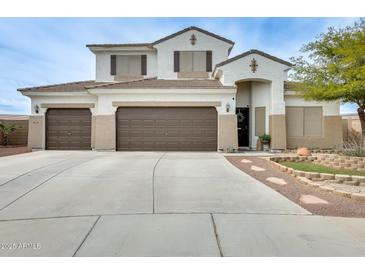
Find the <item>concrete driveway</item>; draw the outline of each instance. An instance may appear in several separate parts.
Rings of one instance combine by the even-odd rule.
[[[32,153],[0,158],[0,256],[328,256],[365,255],[365,221],[361,219],[336,218],[313,216],[299,206],[234,167],[219,153],[103,152],[41,151]]]

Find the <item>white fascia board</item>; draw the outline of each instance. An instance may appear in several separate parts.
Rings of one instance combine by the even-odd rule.
[[[150,52],[154,52],[158,51],[154,48],[145,46],[130,46],[128,47],[124,46],[120,47],[114,46],[110,46],[112,47],[92,47],[88,48],[94,53],[109,52],[130,52],[141,51],[146,52],[146,51]]]
[[[63,92],[32,92],[22,91],[24,92],[20,92],[25,96],[31,97],[36,96],[48,96],[50,97],[55,96],[59,97],[60,96],[68,96],[66,97],[75,96],[90,96],[90,94],[86,91],[81,91]]]
[[[89,90],[89,93],[92,94],[102,95],[105,94],[144,94],[142,93],[151,94],[236,94],[236,88],[232,88],[204,89],[184,89],[174,88],[171,88],[167,89],[95,89]]]

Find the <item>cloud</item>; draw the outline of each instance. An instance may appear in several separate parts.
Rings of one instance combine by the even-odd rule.
[[[236,42],[231,55],[235,55],[252,48],[256,48],[285,59],[299,54],[299,50],[302,45],[314,39],[319,33],[324,31],[330,26],[342,27],[354,23],[355,18],[0,18],[0,113],[30,113],[29,99],[21,95],[16,88],[90,79],[94,78],[95,64],[94,55],[84,46],[89,43],[151,42],[189,26],[195,25],[216,33]]]
[[[347,103],[340,106],[340,113],[343,114],[357,114],[357,108],[358,108],[356,104]]]

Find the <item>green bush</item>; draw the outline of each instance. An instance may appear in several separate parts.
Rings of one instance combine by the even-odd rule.
[[[364,147],[360,144],[357,142],[345,142],[342,150],[342,154],[349,156],[361,157],[365,157],[365,147]]]
[[[271,136],[268,134],[264,134],[260,136],[259,135],[259,139],[261,143],[270,143],[271,141]]]
[[[8,144],[8,138],[9,134],[15,131],[18,127],[16,124],[12,123],[0,123],[0,132],[2,135],[2,145],[7,146]]]

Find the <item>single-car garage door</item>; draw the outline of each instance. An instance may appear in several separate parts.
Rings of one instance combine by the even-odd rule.
[[[213,107],[122,107],[118,108],[116,118],[117,150],[148,151],[217,151],[217,110]]]
[[[48,109],[46,116],[46,148],[52,150],[91,150],[91,113],[89,109]]]

